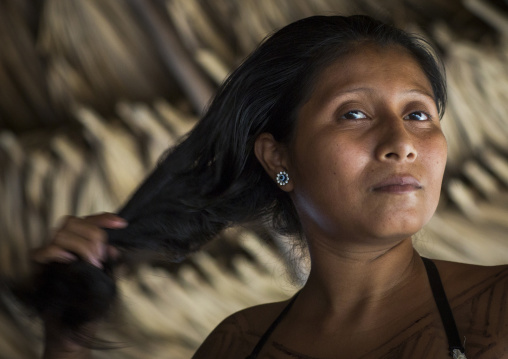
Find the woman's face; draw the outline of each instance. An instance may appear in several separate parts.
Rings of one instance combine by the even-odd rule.
[[[291,178],[291,195],[308,238],[318,236],[335,240],[343,239],[354,245],[363,241],[383,243],[379,239],[404,239],[416,233],[430,218],[437,207],[446,159],[447,149],[430,83],[418,64],[407,51],[397,46],[383,47],[370,46],[341,58],[318,75],[312,95],[299,112],[294,136],[288,148],[287,168]]]

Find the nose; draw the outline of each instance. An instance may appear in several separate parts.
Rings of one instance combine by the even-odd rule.
[[[411,162],[415,161],[417,157],[417,153],[413,137],[410,131],[405,127],[404,120],[398,118],[381,123],[378,130],[378,139],[376,151],[376,158],[381,161],[395,161],[399,162],[406,161]]]

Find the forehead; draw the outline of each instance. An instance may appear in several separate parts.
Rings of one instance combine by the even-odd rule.
[[[424,93],[433,98],[433,93],[431,84],[417,60],[404,48],[400,46],[380,46],[372,45],[358,48],[334,61],[317,75],[310,100],[316,99],[325,100],[335,96],[340,92],[358,89],[390,95],[401,91],[406,92],[410,91]]]

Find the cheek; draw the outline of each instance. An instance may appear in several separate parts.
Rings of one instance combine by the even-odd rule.
[[[446,164],[447,156],[447,143],[445,138],[443,134],[439,135],[433,141],[429,141],[430,146],[427,152],[428,154],[427,164],[434,180],[440,188]]]
[[[310,141],[303,146],[299,148],[294,157],[294,166],[296,178],[296,183],[314,190],[327,191],[336,191],[348,187],[356,182],[360,173],[365,170],[368,154],[367,147],[364,142],[360,145],[353,143],[346,138],[336,138],[337,136],[329,136],[333,139],[322,138],[318,141]]]
[[[313,142],[309,142],[294,153],[295,164],[294,169],[295,177],[293,196],[293,200],[301,216],[305,218],[312,218],[313,222],[318,222],[320,226],[326,228],[329,223],[335,223],[339,212],[346,210],[347,215],[359,201],[357,187],[360,183],[359,179],[363,177],[369,161],[367,147],[364,143],[357,145],[343,138],[339,140],[335,138],[329,142],[324,140]],[[340,213],[341,218],[345,213]]]
[[[428,175],[428,187],[430,198],[432,202],[433,212],[437,206],[439,200],[444,172],[446,164],[447,154],[447,144],[443,134],[437,136],[431,140],[427,141],[424,160]]]

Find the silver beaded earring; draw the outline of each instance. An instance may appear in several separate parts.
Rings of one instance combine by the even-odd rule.
[[[288,184],[289,182],[289,176],[287,172],[285,171],[280,171],[276,176],[276,180],[279,185],[284,186]]]

